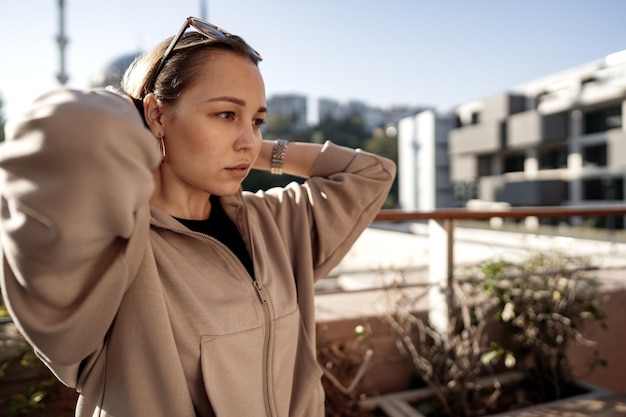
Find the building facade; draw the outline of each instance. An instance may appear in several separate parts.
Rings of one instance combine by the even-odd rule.
[[[626,172],[626,129],[623,122],[623,116],[626,105],[626,50],[592,63],[529,83],[510,93],[505,93],[479,101],[462,105],[455,110],[456,126],[450,131],[449,142],[452,181],[458,184],[473,184],[480,200],[507,202],[514,206],[576,205],[623,202],[625,193],[624,180]]]
[[[426,110],[414,116],[402,119],[398,125],[398,147],[402,151],[398,153],[398,173],[399,203],[402,208],[408,210],[425,211],[454,206],[452,183],[449,176],[448,135],[453,125],[453,118],[448,115],[441,115],[433,110]]]
[[[363,121],[364,130],[371,132],[376,128],[381,126],[384,122],[384,116],[382,110],[378,108],[369,107],[366,103],[358,100],[338,100],[327,98],[321,98],[317,100],[318,108],[318,118],[320,122],[327,120],[341,120],[356,116],[360,117]]]
[[[267,99],[268,114],[267,116],[269,120],[276,117],[280,118],[295,131],[305,131],[308,127],[307,98],[305,95],[295,94],[278,94],[272,96]]]
[[[622,203],[626,192],[624,179],[626,175],[626,128],[622,119],[626,108],[626,49],[591,63],[537,80],[500,94],[458,106],[452,111],[453,125],[448,134],[450,176],[456,205],[463,206],[471,199],[508,203],[512,206],[542,206]],[[404,147],[398,151],[411,153],[410,148]],[[622,220],[618,218],[619,226],[623,227]]]

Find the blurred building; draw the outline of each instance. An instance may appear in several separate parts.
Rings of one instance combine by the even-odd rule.
[[[414,116],[405,118],[400,121],[398,127],[398,144],[400,152],[398,154],[398,169],[399,202],[402,209],[424,211],[454,206],[452,184],[449,176],[448,135],[453,125],[453,118],[449,115],[441,115],[433,110],[426,110]]]
[[[357,115],[366,118],[366,111],[368,106],[363,101],[353,100],[339,100],[328,98],[322,98],[318,100],[318,116],[320,121],[328,119],[335,120],[342,120]],[[372,113],[369,116],[376,120],[369,121],[377,126],[382,120],[382,116],[379,116]]]
[[[137,52],[119,56],[112,61],[103,68],[102,71],[94,76],[91,81],[91,87],[94,88],[103,87],[111,85],[121,89],[121,82],[124,72],[141,53],[142,52]]]
[[[295,94],[279,94],[271,96],[267,100],[268,113],[267,115],[268,119],[278,117],[291,127],[291,129],[295,131],[303,131],[308,128],[307,113],[307,98],[305,95]]]
[[[623,122],[623,115],[626,108],[626,50],[587,64],[536,80],[497,95],[457,106],[451,113],[454,123],[448,134],[450,166],[450,179],[453,184],[456,204],[464,206],[469,199],[476,198],[487,201],[503,201],[515,206],[576,205],[623,202],[626,191],[624,181],[626,173],[626,128]],[[404,138],[399,153],[413,152]],[[618,227],[624,227],[620,218]]]
[[[367,132],[374,132],[377,128],[397,127],[399,121],[405,117],[412,116],[425,109],[424,107],[406,106],[398,105],[385,108],[370,106],[363,101],[355,100],[338,100],[327,98],[322,98],[318,100],[318,117],[321,122],[326,119],[335,120],[341,120],[355,116],[362,118],[364,127]]]

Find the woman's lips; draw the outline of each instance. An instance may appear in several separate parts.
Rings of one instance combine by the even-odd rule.
[[[239,164],[229,167],[225,169],[233,176],[237,178],[245,178],[249,170],[250,166],[249,164]]]

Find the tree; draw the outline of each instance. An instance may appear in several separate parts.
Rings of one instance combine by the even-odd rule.
[[[367,151],[390,159],[397,163],[398,159],[398,140],[397,136],[388,136],[377,132],[374,136],[364,141],[363,149]]]
[[[267,118],[263,133],[264,139],[272,140],[280,138],[292,141],[306,142],[310,142],[310,137],[311,135],[309,130],[295,129],[293,127],[295,123],[295,116],[291,117],[280,114],[271,114]]]
[[[336,144],[352,148],[362,148],[365,139],[368,137],[362,116],[357,113],[356,113],[341,119],[335,119],[330,117],[322,119],[317,126],[313,128],[313,134],[316,139],[321,142],[329,140]]]
[[[5,120],[3,114],[3,100],[1,94],[0,96],[0,142],[4,142],[4,132]],[[1,293],[0,296],[0,317],[3,317],[8,316],[8,312],[6,308]]]
[[[398,140],[397,135],[391,136],[387,136],[381,129],[377,129],[373,137],[370,138],[365,141],[363,147],[364,150],[390,159],[398,165]],[[398,182],[397,175],[394,180],[386,201],[383,206],[383,208],[389,209],[397,207],[399,199]]]
[[[267,140],[284,139],[291,141],[306,142],[310,142],[311,133],[307,130],[303,131],[293,129],[294,124],[294,120],[281,114],[272,114],[267,119],[262,136]],[[255,192],[258,190],[265,190],[277,186],[283,186],[292,181],[302,182],[303,179],[287,175],[276,176],[267,172],[252,170],[241,186],[245,190]]]
[[[4,131],[5,121],[3,113],[3,100],[1,94],[0,97],[0,142],[3,142],[4,140]]]

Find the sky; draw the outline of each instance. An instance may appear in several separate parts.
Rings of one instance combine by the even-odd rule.
[[[260,68],[265,80],[267,96],[292,93],[306,95],[311,101],[323,98],[358,100],[380,107],[399,105],[431,106],[442,110],[500,93],[537,79],[601,59],[610,54],[626,49],[626,0],[256,0],[66,0],[65,31],[69,41],[66,51],[66,71],[70,77],[67,87],[88,88],[93,77],[119,56],[149,49],[178,30],[187,16],[206,17],[211,22],[241,36],[264,56]],[[59,85],[56,76],[60,68],[60,55],[56,41],[59,30],[58,0],[0,0],[0,96],[4,102],[3,113],[9,119],[24,109],[33,98]]]

